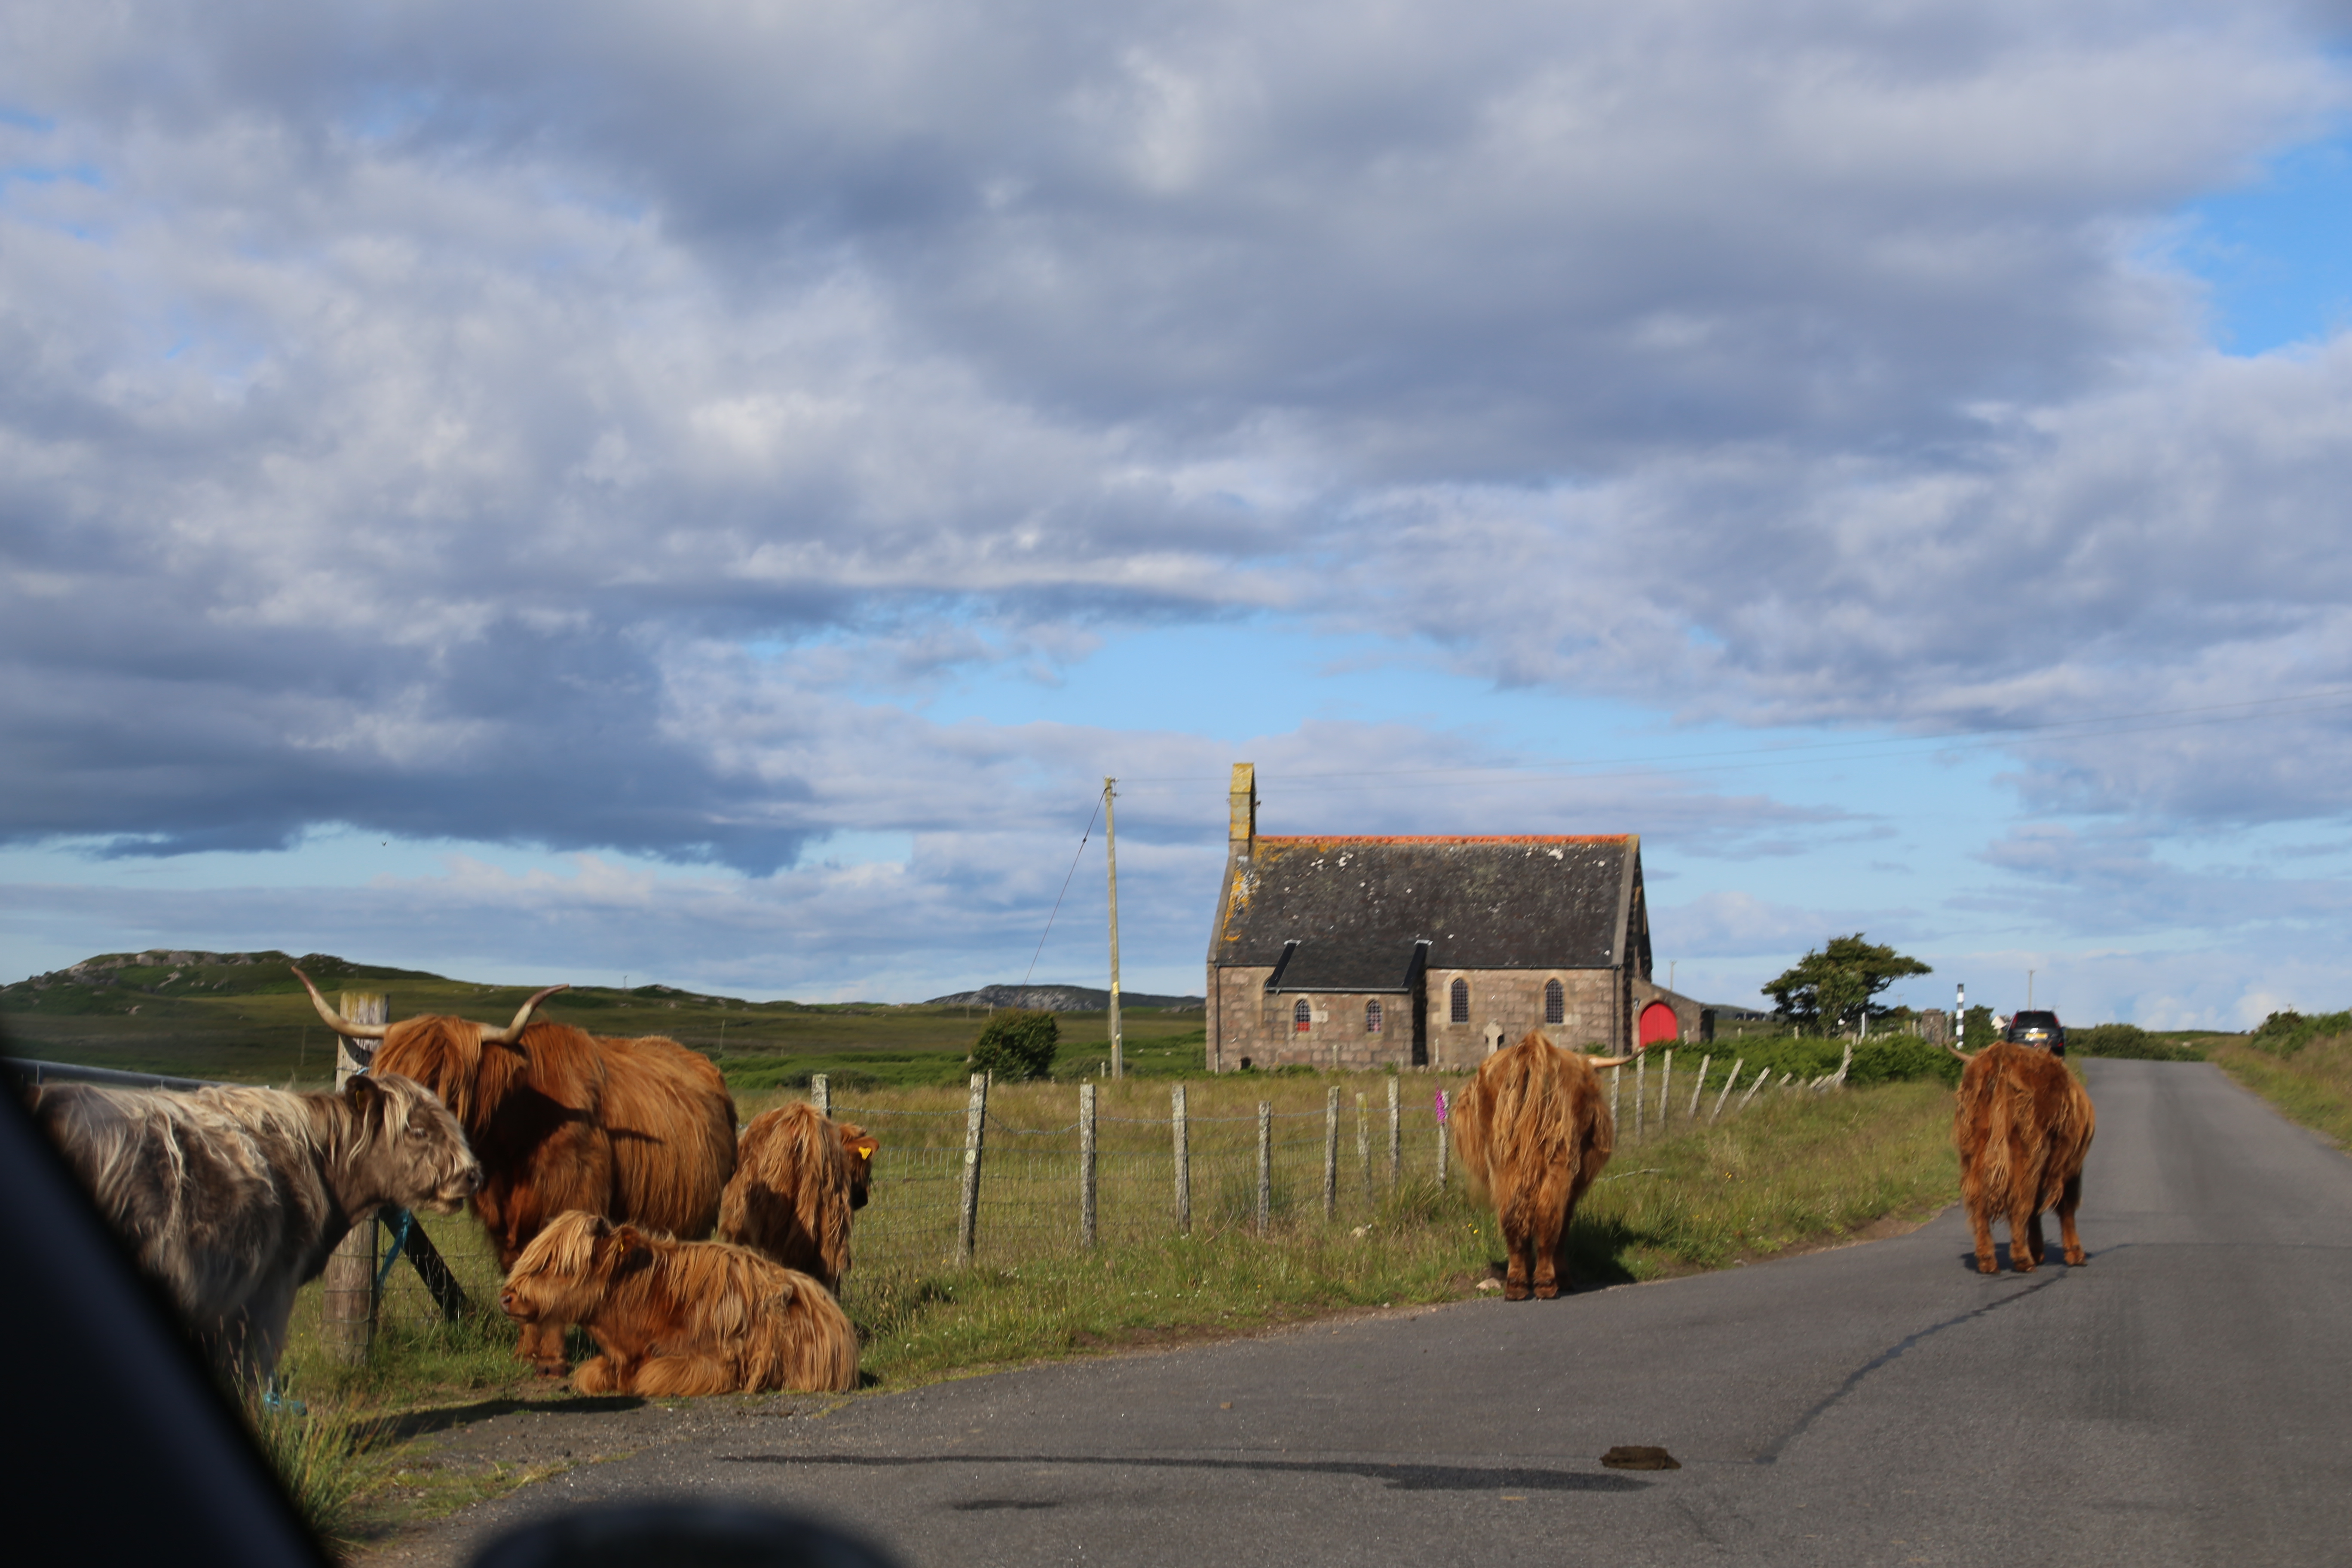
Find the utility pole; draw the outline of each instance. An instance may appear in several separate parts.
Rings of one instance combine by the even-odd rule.
[[[1956,987],[1956,995],[1952,1044],[1965,1050],[1966,1041],[1964,1025],[1966,1013],[1965,994],[1965,983],[1958,983]]]
[[[1111,1074],[1114,1079],[1123,1079],[1123,1053],[1120,1015],[1120,994],[1118,922],[1114,815],[1115,778],[1104,777],[1104,800],[1108,894],[1109,983],[1108,998],[1108,1026],[1111,1055]]]
[[[2032,969],[2029,969],[2028,1007],[2029,1011],[2033,1007],[2034,978],[2036,972]]]

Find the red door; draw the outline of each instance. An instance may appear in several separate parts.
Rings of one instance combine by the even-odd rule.
[[[1662,1002],[1652,1002],[1640,1014],[1638,1037],[1641,1047],[1645,1048],[1656,1042],[1673,1042],[1678,1040],[1680,1027],[1676,1015],[1671,1006]]]

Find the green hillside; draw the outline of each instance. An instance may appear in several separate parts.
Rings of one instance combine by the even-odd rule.
[[[439,1012],[504,1024],[533,988],[490,985],[314,953],[296,960],[279,952],[233,953],[155,950],[100,955],[63,970],[0,987],[0,1043],[11,1056],[242,1082],[318,1085],[331,1074],[332,1041],[290,969],[298,962],[332,1002],[342,989],[387,993],[394,1018]],[[845,1088],[864,1082],[916,1084],[961,1081],[963,1056],[988,1017],[985,1006],[950,1004],[754,1002],[649,984],[630,989],[584,985],[543,1003],[539,1016],[610,1036],[665,1035],[720,1061],[731,1082],[746,1088],[798,1086],[814,1071],[831,1071]],[[1204,1037],[1198,1006],[1182,1012],[1130,1007],[1122,1019],[1130,1067],[1148,1073],[1197,1072]],[[1059,1076],[1076,1077],[1108,1057],[1105,1014],[1095,1011],[1062,1014]]]

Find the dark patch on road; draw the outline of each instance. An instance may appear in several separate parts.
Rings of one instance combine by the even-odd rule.
[[[976,1511],[1049,1510],[1060,1506],[1058,1500],[1008,1499],[981,1499],[950,1503],[948,1507],[956,1511]]]
[[[1917,1345],[1948,1330],[1970,1322],[2063,1280],[2065,1273],[2051,1273],[1989,1303],[1913,1333],[1870,1360],[1848,1376],[1839,1387],[1803,1414],[1783,1436],[1751,1462],[1761,1467],[1775,1464],[1782,1453],[1819,1418],[1842,1401],[1874,1373],[1897,1360]]]
[[[1173,1469],[1349,1476],[1382,1481],[1389,1489],[1406,1491],[1541,1490],[1558,1492],[1622,1492],[1644,1490],[1654,1484],[1622,1476],[1554,1470],[1360,1461],[1184,1458],[1140,1456],[968,1455],[881,1457],[764,1454],[716,1456],[721,1464],[821,1465],[874,1468],[906,1468],[939,1465],[1097,1466],[1142,1469]]]

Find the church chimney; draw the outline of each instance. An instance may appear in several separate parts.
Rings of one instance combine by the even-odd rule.
[[[1232,856],[1245,862],[1253,853],[1255,830],[1256,798],[1254,763],[1233,763],[1229,802],[1229,846]]]

